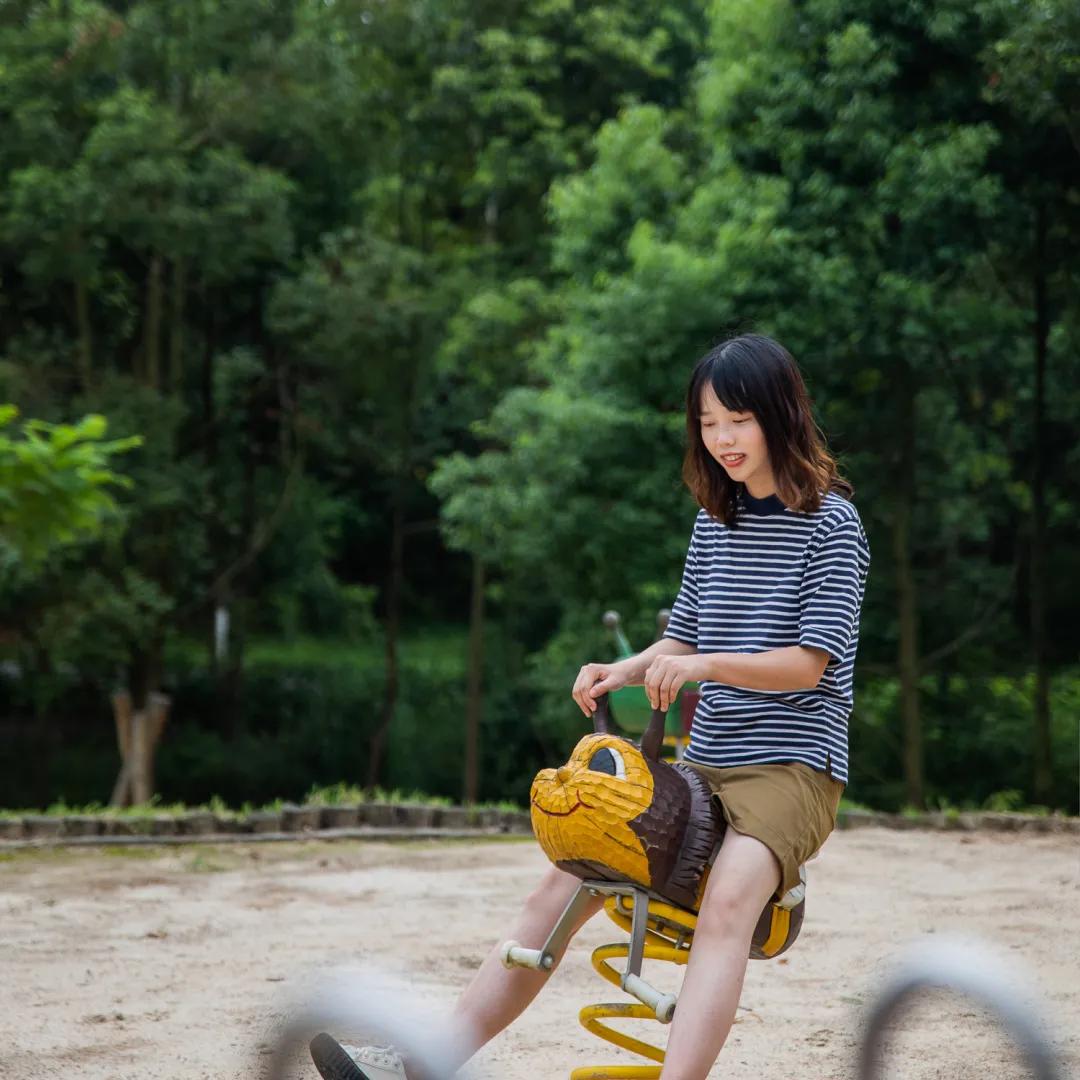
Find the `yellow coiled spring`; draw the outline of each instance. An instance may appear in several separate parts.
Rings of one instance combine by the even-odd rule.
[[[687,964],[697,915],[657,900],[650,900],[648,907],[648,927],[645,939],[643,957],[683,965]],[[580,1021],[586,1029],[603,1040],[658,1063],[664,1061],[664,1051],[659,1047],[611,1028],[604,1021],[612,1019],[655,1019],[652,1008],[640,1003],[602,1003],[584,1007],[579,1014]],[[586,1066],[573,1070],[570,1080],[655,1080],[660,1074],[662,1068],[658,1065],[624,1065]],[[622,973],[613,967],[609,961],[629,958],[630,945],[628,941],[600,946],[593,951],[591,961],[597,972],[614,986],[620,986]],[[629,933],[632,929],[633,897],[616,895],[605,900],[605,911],[616,924]]]

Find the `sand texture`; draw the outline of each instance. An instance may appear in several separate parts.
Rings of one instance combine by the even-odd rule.
[[[0,1077],[22,1080],[51,1077],[198,1080],[263,1077],[282,1022],[328,970],[345,967],[406,994],[418,1018],[442,1015],[490,947],[502,938],[524,895],[548,864],[533,839],[498,841],[308,842],[135,849],[66,849],[12,852],[0,858]],[[980,939],[1026,975],[1035,992],[1035,1005],[1067,1076],[1080,1076],[1080,855],[1075,836],[866,830],[835,833],[811,865],[806,920],[800,941],[779,961],[751,961],[735,1028],[711,1076],[733,1080],[854,1080],[862,1018],[887,974],[913,941],[942,940],[953,934]],[[554,1080],[578,1065],[635,1061],[582,1031],[575,1016],[583,1004],[620,998],[589,966],[588,950],[621,934],[602,914],[585,927],[549,985],[526,1014],[475,1059],[469,1075],[507,1080]],[[894,1080],[1005,1080],[1028,1075],[1008,1040],[978,1005],[939,990],[914,1006],[889,1038],[887,1075]],[[676,990],[678,976],[647,964],[645,974],[661,986]],[[293,1077],[317,1078],[298,1054]],[[340,1038],[364,1033],[338,1029]]]

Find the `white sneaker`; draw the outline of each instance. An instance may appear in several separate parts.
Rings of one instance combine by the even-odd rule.
[[[367,1080],[407,1080],[404,1063],[400,1054],[391,1047],[354,1047],[346,1045],[342,1047],[358,1065]]]
[[[404,1064],[401,1055],[391,1047],[356,1047],[346,1044],[340,1044],[325,1032],[312,1039],[310,1050],[313,1061],[324,1080],[407,1080]]]

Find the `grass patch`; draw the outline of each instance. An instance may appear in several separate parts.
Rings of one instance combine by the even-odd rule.
[[[226,867],[210,859],[204,850],[199,850],[189,859],[185,861],[184,869],[189,872],[196,873],[216,873],[226,871]]]
[[[328,786],[313,786],[304,798],[304,805],[330,806],[356,805],[370,802],[447,807],[458,805],[451,798],[430,795],[420,791],[412,790],[376,788],[370,793],[357,786],[341,782]],[[504,812],[520,812],[524,809],[519,804],[506,800],[476,803],[477,810],[496,810]]]
[[[7,820],[43,815],[55,817],[84,816],[98,816],[106,819],[145,820],[157,817],[175,817],[194,812],[209,812],[222,819],[235,819],[256,812],[279,812],[288,804],[279,798],[257,806],[245,801],[239,808],[231,808],[217,795],[205,803],[190,806],[182,803],[164,804],[156,794],[149,802],[135,806],[120,808],[105,806],[97,802],[79,805],[59,800],[42,809],[18,808],[0,809],[0,819]],[[375,788],[369,792],[359,786],[341,782],[331,785],[313,785],[300,805],[327,807],[357,805],[371,802],[442,807],[452,807],[458,804],[448,797],[431,795],[417,790]],[[523,807],[510,800],[476,803],[477,810],[497,810],[503,812],[523,812]]]
[[[8,863],[32,860],[38,862],[45,860],[56,863],[67,863],[72,862],[80,856],[81,852],[76,852],[69,848],[56,847],[49,845],[44,845],[37,847],[26,847],[0,852],[0,862]]]
[[[324,786],[315,785],[311,788],[303,801],[303,805],[328,806],[356,805],[369,802],[423,805],[434,806],[454,806],[452,799],[440,796],[432,796],[419,791],[376,788],[370,793],[355,785],[340,782],[332,785]]]

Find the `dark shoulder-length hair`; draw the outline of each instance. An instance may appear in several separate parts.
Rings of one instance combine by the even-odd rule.
[[[723,405],[732,412],[752,412],[763,430],[779,498],[790,509],[807,513],[819,509],[826,492],[833,491],[850,500],[854,493],[852,485],[842,478],[814,419],[805,383],[792,355],[782,345],[765,335],[744,334],[722,342],[699,360],[692,373],[686,396],[687,448],[682,477],[697,501],[711,516],[729,525],[736,522],[738,497],[743,485],[730,479],[721,465],[709,454],[702,440],[700,419],[702,393],[708,382]]]

